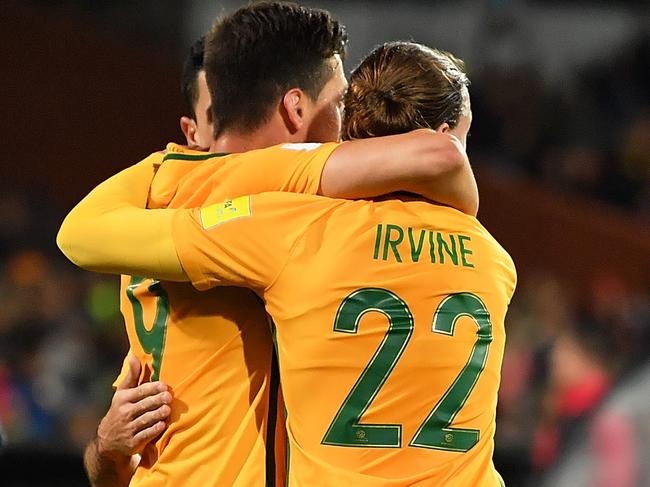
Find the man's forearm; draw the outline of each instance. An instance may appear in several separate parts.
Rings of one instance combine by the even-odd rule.
[[[106,273],[144,275],[171,280],[182,280],[184,274],[176,256],[171,234],[171,221],[173,210],[145,210],[146,198],[142,198],[150,186],[153,172],[146,164],[140,163],[121,172],[99,185],[70,212],[64,221],[57,236],[57,243],[62,252],[75,264],[87,270]]]
[[[114,456],[110,457],[100,452],[98,439],[97,437],[88,444],[84,453],[84,466],[91,485],[93,487],[126,487],[129,483],[137,465],[138,456]]]
[[[370,197],[400,191],[407,191],[419,194],[429,199],[458,209],[474,216],[478,208],[478,192],[475,179],[461,143],[452,135],[423,129],[404,134],[344,142],[332,153],[325,166],[321,179],[320,194],[326,196],[352,199]]]

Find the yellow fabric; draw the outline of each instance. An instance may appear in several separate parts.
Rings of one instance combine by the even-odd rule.
[[[204,229],[197,209],[176,213],[172,231],[181,263],[197,288],[206,289],[222,284],[247,285],[258,289],[275,324],[282,389],[287,411],[287,430],[289,441],[289,486],[348,486],[363,487],[394,486],[497,487],[501,483],[492,462],[497,396],[505,340],[504,319],[516,282],[515,268],[508,254],[475,219],[452,209],[416,201],[351,202],[314,196],[272,193],[246,197],[252,214]],[[407,306],[413,316],[413,332],[375,397],[363,396],[369,404],[350,447],[322,443],[342,404],[383,342],[397,333],[389,333],[385,312],[365,312],[358,321],[357,333],[333,331],[340,305],[347,296],[369,286],[389,291],[400,298],[390,311]],[[476,321],[459,314],[453,334],[433,333],[434,311],[442,305],[439,321],[453,318],[442,304],[458,293],[471,293],[483,302],[489,313],[492,337],[482,371],[448,428],[479,430],[479,441],[466,452],[410,446],[419,428],[464,368],[478,339]],[[401,425],[400,446],[364,448],[372,424]],[[458,433],[453,430],[444,435],[445,441],[453,442]]]
[[[112,385],[115,390],[119,385],[125,378],[128,375],[129,371],[128,354],[123,360],[120,372],[119,374],[114,381]]]
[[[174,253],[173,244],[169,238],[170,215],[166,212],[154,211],[147,213],[150,218],[141,222],[136,233],[129,222],[139,214],[146,203],[150,185],[157,165],[163,158],[163,153],[155,153],[137,164],[124,170],[98,186],[71,211],[64,221],[57,236],[57,244],[64,254],[73,262],[83,268],[99,272],[116,273],[126,268],[139,272],[148,268],[157,275],[177,278],[183,274],[179,262],[165,258]],[[125,254],[123,242],[129,242],[130,251]]]
[[[312,194],[317,194],[323,169],[330,155],[339,144],[335,143],[325,144],[285,144],[263,149],[220,157],[212,157],[202,162],[199,168],[191,161],[173,159],[175,154],[170,154],[159,170],[157,177],[153,180],[149,208],[163,208],[171,205],[170,201],[181,202],[186,209],[218,202],[228,198],[268,191],[282,191]],[[179,175],[188,168],[193,168],[183,178]],[[178,152],[178,146],[174,146],[174,152]],[[191,151],[185,153],[191,155]]]
[[[131,486],[263,486],[265,482],[265,443],[269,397],[272,342],[262,302],[251,292],[240,288],[223,288],[200,294],[189,284],[163,282],[161,286],[151,288],[154,281],[147,279],[135,286],[130,297],[127,290],[133,278],[122,276],[121,304],[132,353],[145,365],[142,380],[151,379],[155,354],[147,353],[139,339],[136,325],[137,309],[142,306],[144,329],[151,330],[156,316],[168,309],[159,378],[172,386],[174,399],[170,426],[155,443],[155,448],[147,451],[131,482]],[[315,150],[296,150],[301,146],[280,147],[221,157],[212,155],[202,161],[205,155],[170,143],[165,158],[157,161],[158,170],[152,183],[148,206],[152,208],[196,206],[200,203],[220,200],[229,196],[273,190],[317,192],[323,165],[337,144],[328,144]],[[136,230],[143,222],[126,222]],[[282,468],[278,468],[279,478],[283,478]]]

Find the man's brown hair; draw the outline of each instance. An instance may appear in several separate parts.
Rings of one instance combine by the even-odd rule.
[[[449,53],[410,42],[391,42],[378,47],[370,53],[352,73],[349,88],[345,98],[345,113],[342,132],[343,139],[354,139],[397,134],[420,128],[436,129],[444,122],[454,129],[467,103],[469,81],[465,73],[463,62]]]
[[[307,8],[292,3],[280,2],[260,2],[242,8],[216,22],[206,38],[204,68],[212,102],[215,138],[226,130],[233,130],[239,133],[256,129],[268,120],[286,92],[293,88],[300,88],[315,102],[324,86],[334,74],[328,62],[336,53],[344,57],[347,38],[346,29],[325,10]]]

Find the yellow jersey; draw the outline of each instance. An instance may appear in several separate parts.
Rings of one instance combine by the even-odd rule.
[[[175,214],[171,230],[181,264],[197,289],[207,290],[217,285],[249,286],[261,296],[275,324],[274,332],[287,417],[289,487],[344,486],[366,487],[395,486],[497,487],[503,483],[492,462],[497,396],[505,341],[504,318],[515,287],[516,275],[513,260],[477,220],[456,210],[419,201],[343,201],[308,195],[271,193],[238,198]]]
[[[171,387],[174,396],[169,427],[143,454],[142,460],[131,481],[131,486],[264,486],[267,473],[274,465],[273,456],[266,453],[267,429],[275,427],[275,417],[268,421],[273,349],[267,317],[262,303],[254,293],[240,288],[224,288],[200,294],[187,283],[162,282],[142,277],[122,276],[121,305],[131,350],[143,364],[143,380],[162,380]],[[151,185],[148,207],[153,208],[197,206],[200,202],[272,190],[318,192],[323,165],[337,144],[318,146],[288,144],[265,150],[229,155],[191,151],[175,144],[168,144],[166,151],[149,156],[157,170]],[[283,468],[278,468],[277,475],[281,480]]]

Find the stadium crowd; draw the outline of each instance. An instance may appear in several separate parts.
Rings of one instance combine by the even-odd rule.
[[[485,164],[501,168],[504,173],[524,175],[541,184],[610,203],[648,220],[650,216],[650,100],[650,78],[647,67],[650,56],[650,35],[638,36],[614,58],[578,69],[563,84],[550,86],[531,63],[508,69],[486,67],[480,73],[471,73],[473,85],[473,108],[475,124],[468,150],[474,165]]]

